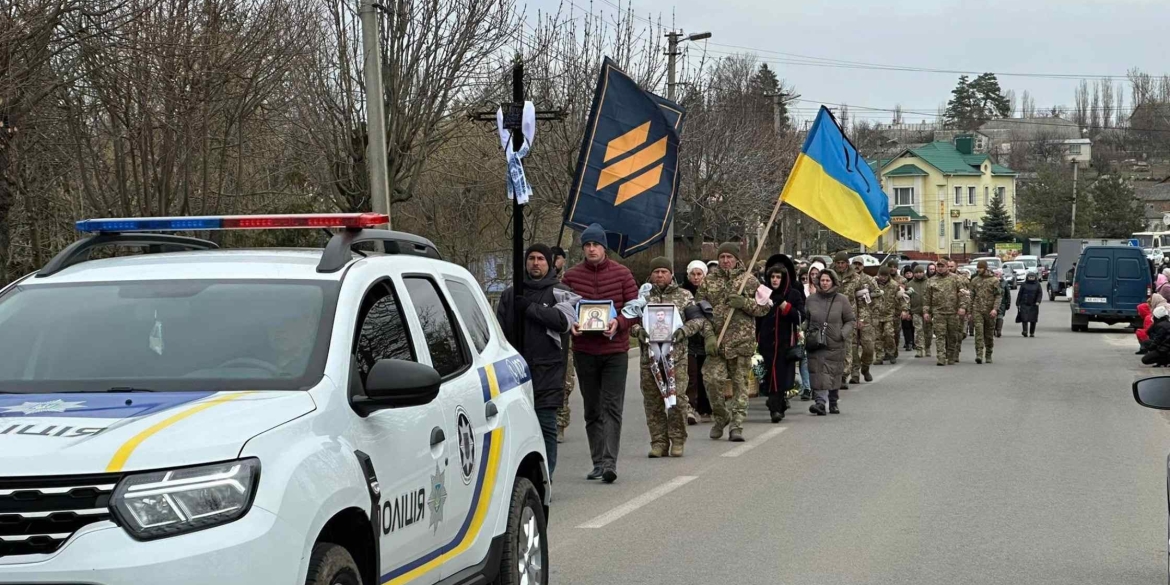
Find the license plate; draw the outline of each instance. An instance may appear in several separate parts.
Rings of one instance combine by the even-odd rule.
[[[1103,297],[1085,297],[1084,302],[1089,303],[1106,303],[1108,298]]]

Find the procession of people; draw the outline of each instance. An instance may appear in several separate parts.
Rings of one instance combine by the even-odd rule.
[[[1012,302],[1010,288],[986,262],[979,262],[972,276],[949,258],[899,265],[895,258],[873,270],[860,255],[839,251],[828,266],[775,253],[749,270],[742,243],[728,242],[718,246],[715,261],[691,260],[681,278],[665,256],[652,259],[648,274],[635,275],[610,257],[604,227],[594,223],[581,233],[582,263],[567,268],[565,250],[536,244],[528,249],[524,295],[515,303],[526,319],[523,355],[532,368],[539,417],[552,467],[572,415],[568,400],[575,386],[581,390],[586,432],[593,466],[585,478],[616,482],[628,368],[636,367],[646,419],[649,458],[683,458],[690,427],[710,423],[709,439],[745,442],[750,396],[760,395],[772,424],[786,419],[793,400],[812,403],[807,410],[813,417],[841,414],[841,392],[854,385],[874,382],[874,367],[897,364],[903,352],[917,359],[935,357],[938,366],[961,364],[960,349],[966,336],[975,336],[975,365],[992,364],[995,345]],[[1170,305],[1156,293],[1149,306],[1150,321],[1142,331],[1149,360],[1170,363]],[[1033,270],[1018,291],[1015,306],[1024,337],[1034,337],[1042,291]],[[506,332],[516,319],[510,288],[504,292],[497,313]],[[628,352],[633,346],[639,350],[638,364],[631,367]]]

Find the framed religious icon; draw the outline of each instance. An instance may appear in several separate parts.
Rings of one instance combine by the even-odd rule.
[[[646,328],[648,333],[649,341],[653,343],[663,343],[670,342],[673,336],[675,307],[673,304],[648,304],[645,309],[646,321]]]
[[[606,332],[610,324],[613,307],[612,301],[589,301],[583,300],[578,303],[578,329],[583,332]]]

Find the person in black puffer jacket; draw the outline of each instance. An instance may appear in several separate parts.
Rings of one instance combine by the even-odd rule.
[[[566,357],[562,349],[562,336],[569,331],[571,324],[564,311],[557,308],[557,291],[566,298],[571,295],[567,288],[560,284],[556,272],[552,269],[553,255],[550,248],[541,244],[533,244],[526,253],[526,275],[522,295],[513,302],[514,290],[510,287],[501,295],[497,308],[497,317],[510,343],[519,350],[531,370],[536,412],[544,437],[550,475],[555,470],[557,450],[557,430],[556,414],[563,404]],[[513,337],[513,327],[518,311],[524,314],[523,348]]]
[[[1153,312],[1154,321],[1149,330],[1149,340],[1147,346],[1147,351],[1142,357],[1142,364],[1162,366],[1170,365],[1170,317],[1170,312],[1164,304],[1156,308]]]

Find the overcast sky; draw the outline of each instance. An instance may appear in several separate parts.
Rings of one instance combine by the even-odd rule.
[[[920,112],[932,118],[940,103],[947,100],[960,74],[831,67],[799,64],[808,60],[769,51],[826,59],[902,67],[997,73],[1003,89],[1030,90],[1039,108],[1072,104],[1076,79],[1003,75],[1007,73],[1054,74],[1094,77],[1113,74],[1117,84],[1131,67],[1158,74],[1170,72],[1170,46],[1166,41],[1170,15],[1170,0],[991,0],[971,1],[939,0],[859,0],[809,1],[777,0],[634,0],[634,10],[638,15],[662,14],[667,23],[673,11],[678,26],[687,32],[710,31],[713,35],[706,46],[712,57],[742,50],[727,45],[755,48],[762,61],[771,62],[781,78],[795,87],[804,100],[797,105],[797,116],[812,117],[818,103],[849,103],[851,116],[890,121],[890,112],[866,111],[863,107],[889,109],[900,102],[908,120],[923,118],[911,112]],[[528,13],[556,8],[560,0],[528,0]],[[593,0],[594,10],[615,12],[610,0]],[[571,0],[577,7],[587,7],[590,0]],[[1126,107],[1132,105],[1126,83]]]

